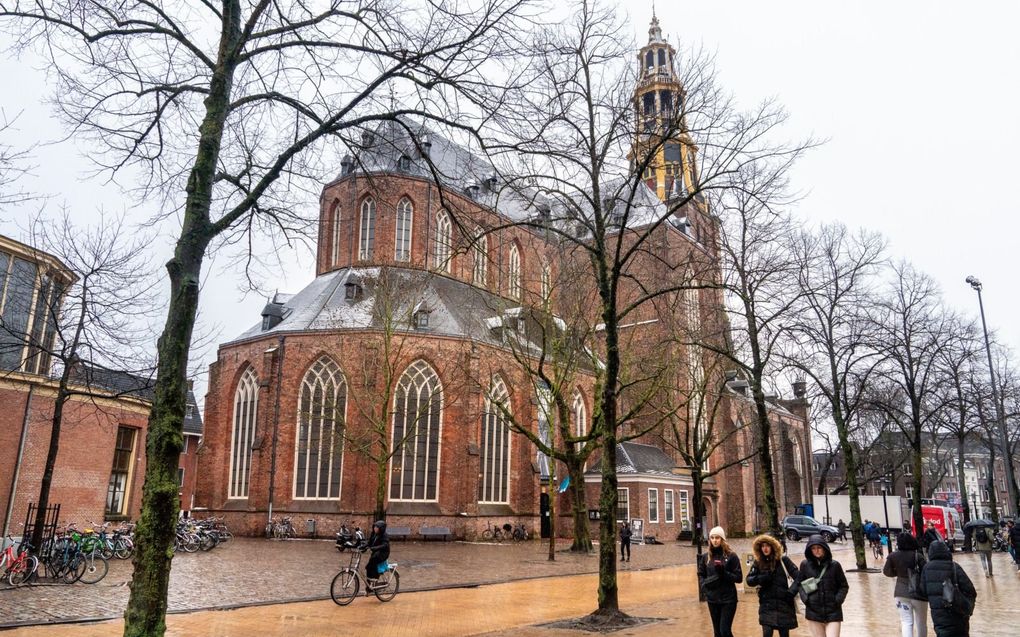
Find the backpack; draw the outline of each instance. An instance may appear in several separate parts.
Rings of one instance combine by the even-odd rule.
[[[989,538],[985,528],[981,527],[982,528],[978,528],[975,534],[975,537],[977,541],[983,544],[989,542]]]

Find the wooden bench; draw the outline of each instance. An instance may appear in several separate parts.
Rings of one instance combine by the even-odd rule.
[[[420,527],[419,532],[423,539],[438,538],[446,541],[452,534],[449,527]]]
[[[387,528],[387,534],[389,538],[405,540],[411,535],[411,529],[407,526],[391,526]]]

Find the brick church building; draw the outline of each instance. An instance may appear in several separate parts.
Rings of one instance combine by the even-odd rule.
[[[533,530],[539,527],[543,494],[554,490],[549,477],[565,475],[513,426],[523,426],[546,440],[550,435],[545,391],[523,368],[507,338],[535,354],[543,348],[534,321],[536,307],[557,314],[590,292],[553,233],[541,231],[550,206],[541,199],[508,188],[489,163],[435,132],[393,122],[364,133],[355,156],[344,157],[338,177],[324,186],[320,199],[315,280],[295,294],[275,294],[251,328],[220,347],[210,373],[194,507],[227,518],[232,529],[257,535],[272,517],[290,516],[300,531],[313,518],[322,533],[349,519],[366,527],[382,500],[389,524],[409,527],[413,536],[423,527],[445,526],[457,537],[476,538],[487,524],[520,521]],[[667,432],[653,431],[619,447],[621,518],[642,520],[644,533],[671,540],[692,527],[692,481]],[[698,277],[719,279],[718,225],[698,198],[682,207],[649,239],[675,262],[687,262]],[[691,287],[671,309],[651,304],[625,337],[635,350],[661,351],[665,326],[710,327],[722,343],[726,324],[719,290]],[[696,147],[681,136],[661,146],[633,206],[664,217],[671,199],[693,191],[697,182]],[[754,463],[738,463],[709,480],[705,493],[709,522],[743,534],[756,528]],[[638,54],[643,73],[633,96],[639,112],[652,113],[679,102],[682,91],[672,66],[674,53],[654,20],[648,44]],[[794,475],[782,492],[791,504],[809,495],[810,441],[804,404],[786,408],[772,402],[785,425],[778,428],[777,476]],[[571,428],[586,433],[593,411],[594,373],[580,368],[571,384]],[[702,348],[671,344],[668,357],[684,360],[686,382],[703,381],[709,367],[721,375],[718,363]],[[710,391],[724,407],[713,413],[721,432],[752,412],[740,393],[728,386]],[[594,509],[599,478],[594,457],[585,476],[589,505]],[[556,503],[559,533],[571,531],[566,497]],[[751,444],[745,433],[720,452],[719,461]],[[639,275],[650,282],[665,275],[650,261]]]

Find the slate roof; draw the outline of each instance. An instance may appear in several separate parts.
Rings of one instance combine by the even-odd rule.
[[[677,466],[673,459],[661,449],[652,445],[633,442],[617,443],[617,475],[675,476],[674,470]],[[599,463],[596,458],[590,464],[591,468],[586,472],[590,475],[600,475]]]
[[[503,343],[500,331],[504,320],[520,311],[518,306],[507,300],[455,279],[419,270],[396,268],[347,268],[322,274],[297,293],[289,296],[279,295],[273,300],[282,307],[282,320],[265,331],[260,321],[227,344],[265,336],[297,332],[360,329],[381,329],[385,324],[387,314],[400,321],[400,330],[434,336],[452,336],[496,344]],[[428,328],[414,329],[411,316],[418,311],[425,311],[429,313]],[[346,287],[348,283],[361,285],[363,292],[355,299],[346,298]],[[380,293],[391,300],[389,310],[379,300]]]
[[[183,422],[183,432],[186,434],[201,436],[203,433],[203,420],[198,406],[196,397],[193,391],[189,389],[187,395],[187,406],[191,408],[191,414],[189,418],[187,411]]]
[[[155,369],[147,375],[134,374],[124,371],[111,369],[97,364],[79,363],[72,372],[71,379],[75,382],[94,388],[106,390],[115,394],[135,397],[150,402],[154,399]]]
[[[464,146],[448,139],[423,125],[405,122],[406,127],[396,122],[388,121],[380,124],[373,133],[365,135],[353,161],[355,170],[370,173],[388,172],[408,174],[431,180],[435,178],[434,169],[445,186],[462,192],[480,204],[498,211],[512,221],[534,219],[549,214],[557,223],[568,224],[579,216],[590,219],[593,210],[581,196],[570,202],[573,206],[582,205],[581,209],[567,210],[555,201],[549,199],[535,189],[518,185],[507,187],[504,177],[496,166]],[[665,204],[659,200],[654,190],[623,176],[603,182],[606,202],[630,200],[631,206],[627,225],[634,229],[663,218],[669,212]],[[678,229],[684,231],[679,217],[674,216]],[[424,146],[428,142],[428,159],[423,158]]]

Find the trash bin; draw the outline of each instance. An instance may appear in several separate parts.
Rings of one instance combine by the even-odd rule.
[[[306,519],[306,534],[307,534],[313,537],[315,536],[316,528],[316,519]]]

